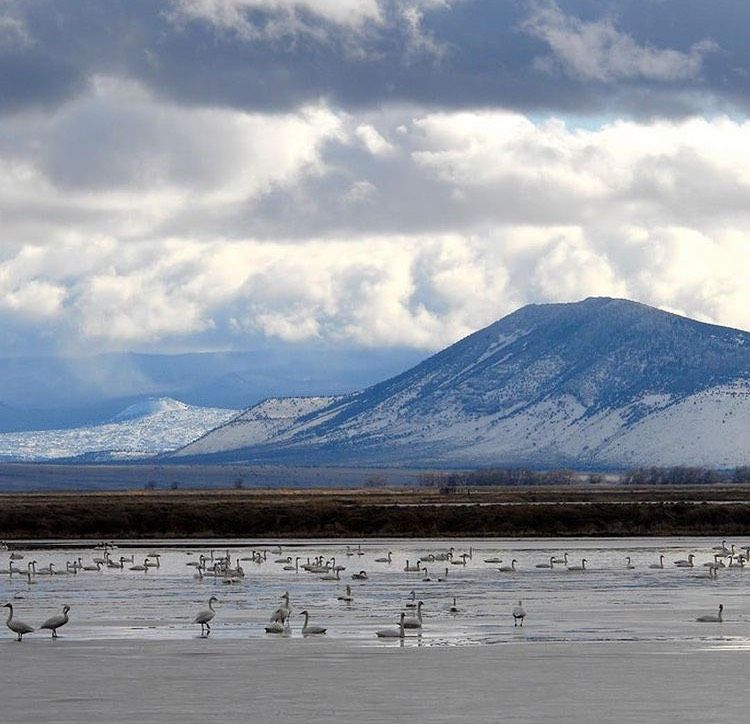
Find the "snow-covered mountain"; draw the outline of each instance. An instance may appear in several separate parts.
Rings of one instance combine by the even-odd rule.
[[[283,414],[283,425],[258,424],[258,410],[275,411],[283,403],[274,399],[245,413],[254,423],[210,432],[178,452],[181,459],[241,460],[316,463],[401,464],[578,466],[693,465],[730,466],[750,464],[750,333],[707,324],[621,299],[592,298],[574,304],[529,305],[464,339],[400,375],[354,394],[290,410],[296,419]]]
[[[238,411],[228,409],[195,407],[170,398],[148,398],[126,408],[105,424],[68,429],[19,432],[0,434],[0,460],[26,461],[74,458],[92,460],[120,460],[153,455],[175,449],[236,415]]]

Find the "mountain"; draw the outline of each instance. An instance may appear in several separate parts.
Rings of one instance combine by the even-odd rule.
[[[136,403],[119,412],[109,421],[103,424],[70,429],[0,433],[0,461],[32,461],[70,459],[99,461],[130,459],[153,455],[177,448],[237,414],[236,410],[194,407],[170,398],[151,398]]]
[[[217,408],[244,408],[271,396],[351,393],[399,371],[421,359],[419,351],[404,349],[337,349],[322,344],[316,348],[273,341],[257,342],[253,351],[173,354],[108,353],[83,357],[28,357],[0,358],[0,432],[70,428],[103,424],[119,411],[148,397],[170,397],[192,405]]]
[[[594,467],[600,468],[645,465],[704,465],[728,467],[750,464],[750,333],[706,324],[623,299],[591,298],[575,303],[526,306],[440,352],[402,374],[355,394],[340,397],[321,408],[301,410],[299,417],[264,436],[227,436],[220,428],[174,454],[181,460],[237,461],[340,464],[480,466],[507,465]]]

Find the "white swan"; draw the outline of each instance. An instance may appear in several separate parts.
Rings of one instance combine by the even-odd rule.
[[[385,629],[376,631],[376,636],[380,638],[399,638],[403,639],[405,636],[404,620],[405,622],[405,613],[401,611],[399,629]]]
[[[278,622],[284,624],[291,614],[291,609],[289,601],[289,594],[287,590],[281,597],[284,600],[284,604],[275,610],[272,614],[270,619],[271,623]]]
[[[208,601],[208,609],[202,610],[197,614],[193,622],[201,624],[201,636],[203,636],[205,631],[205,635],[208,636],[211,630],[210,625],[210,621],[215,617],[215,611],[213,605],[215,603],[219,603],[217,597],[211,596]]]
[[[553,569],[554,567],[554,563],[555,559],[552,555],[547,563],[540,563],[535,565],[535,568],[542,569]]]
[[[626,558],[626,569],[634,569],[635,567],[631,562],[631,558],[632,557],[628,556]]]
[[[351,586],[347,584],[346,589],[346,593],[338,596],[336,600],[343,601],[349,603],[353,602],[353,597],[351,591]]]
[[[309,614],[307,610],[304,610],[299,613],[304,616],[304,623],[302,629],[302,635],[317,634],[325,634],[327,629],[318,625],[312,624],[309,623]]]
[[[497,557],[493,557],[485,559],[484,560],[485,563],[502,563],[502,559]]]
[[[352,579],[357,580],[368,580],[368,576],[366,572],[367,571],[362,570],[352,575]]]
[[[503,572],[516,572],[515,564],[517,563],[517,559],[513,559],[510,566],[504,566],[497,569],[498,571]]]
[[[278,634],[288,635],[291,633],[290,618],[287,618],[285,622],[275,621],[270,623],[265,626],[265,633]]]
[[[706,622],[719,623],[723,622],[723,604],[720,604],[718,610],[718,615],[706,615],[696,618],[696,622]]]
[[[52,638],[56,639],[58,637],[57,633],[57,629],[63,626],[69,622],[68,612],[70,611],[70,606],[67,604],[63,606],[62,613],[51,617],[44,621],[44,622],[40,627],[40,629],[44,629],[51,630],[52,634]]]
[[[568,553],[566,552],[565,551],[562,558],[556,557],[558,558],[553,558],[553,563],[558,564],[563,564],[567,566],[568,562]]]
[[[693,561],[695,557],[692,553],[688,555],[687,559],[682,559],[674,561],[674,565],[677,567],[688,567],[692,568],[694,565]]]
[[[664,567],[664,555],[660,555],[659,558],[659,563],[657,564],[650,564],[649,567],[651,569],[663,569]]]
[[[415,565],[410,565],[410,562],[407,558],[405,566],[403,570],[406,572],[421,572],[421,567],[418,561]]]
[[[404,619],[403,624],[404,628],[415,629],[422,629],[422,610],[423,602],[419,601],[417,604],[416,611],[415,615],[412,615]]]
[[[416,608],[416,594],[415,590],[411,590],[409,596],[410,594],[410,600],[404,605],[408,608]]]
[[[570,571],[586,571],[586,567],[587,559],[583,558],[582,560],[581,558],[581,564],[578,566],[568,566],[567,570]]]
[[[5,625],[13,632],[17,634],[17,641],[22,641],[23,635],[33,632],[35,629],[31,626],[19,620],[14,618],[13,604],[7,603],[2,606],[9,608],[9,614]]]
[[[377,558],[376,557],[375,562],[384,563],[388,563],[389,565],[392,561],[392,552],[388,551],[387,557],[383,557]]]
[[[449,610],[450,613],[457,613],[461,610],[457,607],[456,602],[456,597],[453,597],[453,602]]]
[[[519,626],[523,627],[524,618],[527,616],[526,612],[522,605],[522,601],[518,600],[518,605],[514,607],[512,611],[512,615],[514,620],[514,627]]]
[[[137,564],[129,567],[129,570],[134,571],[142,571],[147,572],[148,570],[148,559],[144,559],[144,564]]]

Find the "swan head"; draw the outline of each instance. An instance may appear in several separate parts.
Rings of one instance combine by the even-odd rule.
[[[4,603],[2,607],[7,607],[11,609],[12,609],[12,604],[8,603],[5,604]]]
[[[71,609],[70,605],[66,604],[63,607],[63,614],[67,614]]]
[[[720,604],[719,607],[719,612],[722,612],[723,610],[723,604]]]
[[[217,597],[215,596],[211,596],[209,599],[209,603],[214,602],[214,603],[218,603],[219,601]]]

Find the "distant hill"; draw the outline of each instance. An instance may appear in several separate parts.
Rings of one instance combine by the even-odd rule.
[[[107,423],[79,428],[6,433],[0,434],[0,461],[76,460],[81,461],[118,461],[144,457],[175,449],[237,414],[236,410],[197,407],[167,398],[151,398],[130,406],[117,414]]]
[[[251,430],[227,436],[225,427],[209,433],[174,455],[180,460],[389,465],[442,465],[463,466],[510,465],[595,467],[655,465],[702,465],[724,467],[750,464],[750,333],[707,324],[622,299],[592,298],[576,303],[526,306],[460,341],[404,373],[357,393],[339,397],[319,408],[301,408],[297,417],[265,431],[260,437]]]

